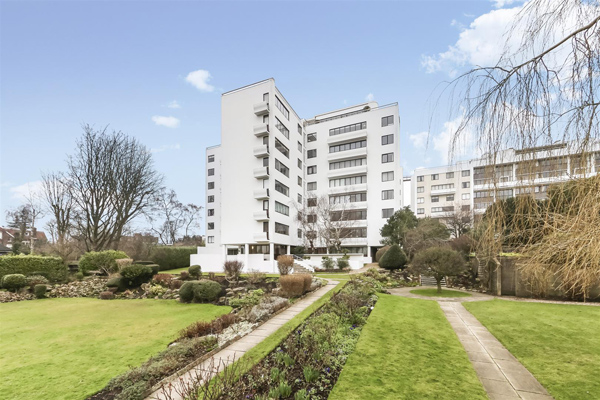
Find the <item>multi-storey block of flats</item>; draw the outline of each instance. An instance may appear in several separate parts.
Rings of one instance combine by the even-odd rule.
[[[298,116],[291,105],[277,88],[272,78],[222,94],[221,144],[206,149],[206,246],[198,248],[198,255],[192,255],[191,263],[202,265],[203,271],[220,270],[225,259],[243,261],[246,270],[277,271],[276,260],[279,255],[290,254],[293,247],[306,245],[304,232],[298,220],[299,205],[309,210],[316,198],[326,198],[334,213],[337,206],[351,211],[352,224],[344,231],[342,249],[362,261],[350,264],[356,267],[371,261],[380,245],[380,230],[388,217],[402,207],[402,169],[399,162],[399,115],[397,103],[381,107],[373,101],[304,119]],[[317,248],[318,253],[327,253],[326,246]]]
[[[531,195],[538,199],[544,199],[549,186],[575,178],[594,175],[600,171],[600,145],[594,143],[583,157],[577,145],[573,143],[557,143],[552,145],[528,148],[519,150],[507,149],[497,154],[495,162],[488,156],[466,161],[462,161],[448,166],[429,168],[418,168],[410,178],[410,190],[411,208],[418,217],[429,217],[443,219],[457,215],[458,211],[471,212],[474,217],[483,213],[494,201],[521,195]]]

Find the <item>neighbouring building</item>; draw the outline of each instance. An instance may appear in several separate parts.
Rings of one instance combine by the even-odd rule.
[[[277,88],[272,78],[222,94],[221,145],[206,148],[206,247],[198,247],[198,255],[192,255],[191,264],[201,264],[206,271],[221,269],[225,260],[239,260],[245,262],[245,268],[271,272],[276,271],[276,256],[290,253],[293,247],[305,245],[305,232],[298,220],[298,209],[310,213],[317,200],[326,198],[333,215],[342,213],[352,221],[344,231],[342,248],[365,262],[370,261],[381,244],[380,229],[389,217],[403,206],[403,176],[400,164],[399,127],[399,112],[397,103],[381,106],[374,101],[305,118],[298,116],[291,105]],[[328,250],[320,243],[318,253],[324,253]]]
[[[13,243],[19,238],[20,232],[18,229],[0,227],[0,244],[8,248],[12,249]],[[28,229],[20,240],[23,245],[29,246],[31,245],[31,241],[44,243],[48,241],[45,233],[34,228],[35,229]]]

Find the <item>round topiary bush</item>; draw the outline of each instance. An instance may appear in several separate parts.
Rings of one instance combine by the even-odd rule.
[[[76,279],[81,281],[82,279],[83,281],[84,276],[85,275],[81,272],[78,272],[74,275]]]
[[[47,287],[45,284],[38,284],[34,286],[34,294],[36,298],[41,299],[46,297]]]
[[[214,281],[210,280],[199,280],[194,286],[194,300],[200,302],[211,302],[216,300],[221,292],[222,288],[220,284]]]
[[[124,283],[127,287],[136,287],[151,280],[153,275],[153,271],[151,266],[147,266],[134,264],[123,268],[120,273],[123,279]]]
[[[2,286],[10,291],[15,291],[24,287],[27,286],[27,280],[24,274],[10,274],[4,276],[2,280]]]
[[[198,281],[187,281],[180,287],[179,291],[180,301],[188,303],[193,301],[194,297],[194,288]]]
[[[399,245],[393,245],[382,257],[379,263],[380,267],[384,268],[388,270],[393,270],[402,269],[406,266],[407,258],[405,254]]]
[[[199,278],[201,275],[201,266],[199,265],[193,265],[188,268],[188,272],[191,277],[195,278]]]
[[[375,260],[378,264],[379,263],[384,254],[389,250],[390,246],[386,245],[387,246],[384,246],[378,250],[377,251],[375,256]]]
[[[27,277],[27,285],[31,287],[29,288],[34,288],[35,286],[39,284],[44,285],[49,283],[48,279],[43,276],[39,275],[33,275]]]

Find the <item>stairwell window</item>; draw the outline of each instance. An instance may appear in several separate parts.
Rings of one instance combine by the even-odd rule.
[[[307,191],[313,191],[317,190],[317,182],[308,182],[307,185]]]
[[[317,139],[316,133],[311,133],[307,135],[307,141],[309,142],[316,141]]]
[[[313,150],[308,150],[307,153],[307,158],[315,158],[317,155],[317,150],[315,149],[311,149]]]
[[[214,222],[209,222],[207,225],[207,229],[209,230],[213,230],[214,228]]]
[[[208,196],[207,202],[209,203],[213,203],[214,201],[214,195],[209,195],[211,196]]]
[[[214,174],[214,168],[210,168],[212,169],[208,169],[208,176],[213,176]]]
[[[424,208],[417,208],[417,214],[420,215],[424,214]]]
[[[417,176],[417,182],[423,182],[424,180],[424,176]]]
[[[208,209],[207,212],[207,216],[214,216],[214,209]]]
[[[207,239],[207,243],[211,244],[214,243],[214,236],[208,236]]]
[[[212,189],[214,189],[215,185],[215,183],[213,182],[208,182],[208,186],[207,186],[209,190]]]
[[[209,155],[208,158],[208,163],[214,162],[215,156],[213,155]]]

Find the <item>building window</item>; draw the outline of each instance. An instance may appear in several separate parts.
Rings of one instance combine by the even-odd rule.
[[[209,155],[208,158],[208,163],[214,162],[215,156],[213,155]]]
[[[439,174],[431,174],[431,180],[438,180],[439,178]]]
[[[446,175],[446,179],[453,179],[454,177],[454,172],[447,172]]]
[[[394,162],[394,153],[385,153],[387,154],[382,154],[382,163]]]
[[[447,196],[446,197],[446,201],[454,201],[454,195],[449,195]]]
[[[332,153],[346,151],[354,149],[366,147],[366,140],[363,140],[359,141],[331,146],[329,148],[329,152]]]
[[[367,179],[366,175],[361,175],[359,176],[355,176],[342,178],[334,179],[329,180],[329,185],[330,187],[334,187],[349,186],[359,184],[366,183]]]
[[[307,153],[307,158],[315,158],[317,155],[317,150],[315,149],[311,149],[313,150],[308,150]]]
[[[207,216],[214,216],[214,209],[208,209],[207,212]]]
[[[381,126],[384,127],[389,125],[393,125],[394,121],[394,117],[393,115],[389,115],[391,116],[382,117],[382,122]]]
[[[382,175],[382,182],[391,181],[395,180],[394,179],[394,173],[393,171],[389,171],[387,172],[383,172]]]
[[[276,222],[275,223],[275,233],[281,234],[284,235],[289,235],[289,226]]]
[[[470,176],[470,170],[462,170],[461,175],[462,177],[466,177]]]
[[[215,185],[215,183],[213,182],[208,182],[208,189],[211,190],[209,189],[214,189]]]
[[[288,110],[277,96],[275,96],[276,102],[276,106],[281,112],[285,117],[285,118],[289,120],[289,112]]]
[[[470,182],[462,182],[462,188],[470,188]]]
[[[390,134],[382,136],[382,145],[393,144],[394,142],[394,136],[393,134]]]
[[[300,134],[302,134],[302,127],[299,123],[297,126],[298,132]]]
[[[214,222],[209,222],[207,225],[207,229],[209,230],[213,230],[214,228]]]
[[[275,125],[278,130],[287,138],[289,139],[289,131],[281,121],[276,117],[276,121]]]
[[[447,184],[433,185],[431,186],[431,190],[443,190],[454,189],[454,185],[453,183],[451,184]]]
[[[307,141],[309,142],[316,141],[317,139],[316,133],[311,133],[307,135]]]
[[[417,176],[417,182],[423,182],[424,180],[424,176]]]
[[[302,169],[302,162],[300,158],[299,160],[298,158],[297,163],[298,168]]]
[[[270,247],[267,243],[267,245],[250,245],[249,248],[249,254],[270,254]]]
[[[264,157],[262,160],[263,167],[268,167],[269,165],[269,157]]]
[[[308,182],[307,185],[307,191],[313,191],[317,190],[317,182]]]
[[[394,199],[394,191],[392,190],[383,190],[382,193],[382,200],[385,200]]]
[[[208,176],[213,176],[214,174],[214,168],[210,168],[212,169],[208,169]]]
[[[298,194],[297,196],[297,200],[299,204],[302,204],[303,199],[301,194]]]
[[[417,200],[417,204],[423,204],[424,202],[424,197],[418,197]]]
[[[360,193],[353,193],[341,195],[329,196],[329,204],[339,204],[359,202],[365,202],[367,198],[365,191]]]
[[[366,129],[368,123],[364,122],[360,122],[362,123],[358,123],[345,126],[331,129],[329,131],[329,135],[332,136],[350,132]]]
[[[317,198],[313,197],[307,199],[307,206],[310,207],[316,207],[317,205]]]
[[[470,193],[466,193],[464,194],[461,195],[462,200],[470,200]]]
[[[302,179],[303,178],[299,177],[297,179],[297,184],[302,187]]]
[[[209,195],[211,196],[208,196],[207,202],[209,203],[213,203],[214,201],[214,195]]]
[[[303,230],[299,229],[297,231],[297,236],[298,238],[302,238],[302,231]]]
[[[277,139],[275,137],[275,148],[288,158],[289,158],[289,149],[282,143]]]
[[[283,204],[276,201],[275,202],[275,211],[284,215],[289,216],[289,207]]]
[[[471,210],[471,206],[468,204],[466,205],[462,205],[461,208],[462,211],[469,211]]]
[[[432,207],[431,210],[432,213],[445,212],[450,212],[454,211],[454,206],[446,206],[442,207]]]
[[[424,193],[424,187],[420,186],[421,187],[417,187],[417,193]]]
[[[268,101],[269,99],[269,93],[264,93],[263,96],[263,101]]]
[[[279,160],[275,159],[275,168],[280,172],[287,177],[289,177],[289,168],[280,162]]]
[[[263,200],[263,207],[262,209],[266,211],[267,210],[269,210],[269,201],[267,200]]]
[[[385,208],[387,209],[382,209],[382,218],[390,218],[394,213],[394,209],[392,208]]]
[[[276,180],[275,181],[275,190],[289,197],[289,187]]]
[[[302,152],[302,144],[301,142],[297,142],[298,150],[301,154]]]
[[[317,170],[317,166],[308,166],[307,169],[307,175],[309,175],[316,174]]]
[[[207,239],[207,243],[211,244],[214,243],[214,236],[208,236]]]
[[[417,208],[417,214],[420,215],[424,214],[424,208]]]
[[[356,166],[365,165],[366,163],[366,158],[357,158],[359,159],[354,159],[336,162],[333,162],[329,164],[329,169],[331,170],[347,168]]]

